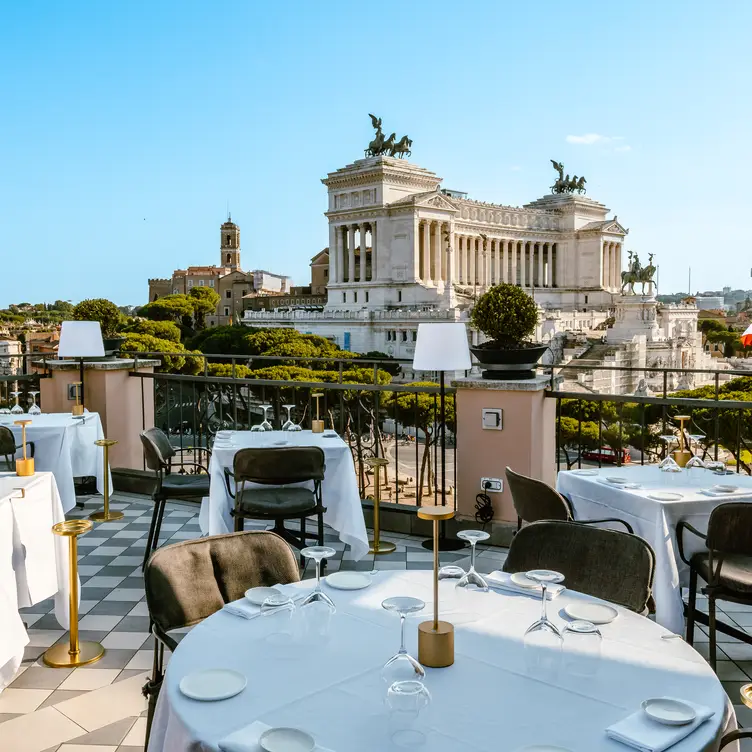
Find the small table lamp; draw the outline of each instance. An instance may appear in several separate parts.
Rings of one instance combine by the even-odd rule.
[[[417,338],[412,367],[414,371],[438,371],[440,382],[441,467],[441,505],[446,506],[445,417],[445,371],[467,371],[472,367],[465,323],[421,323],[418,327]],[[464,543],[447,539],[443,529],[440,541],[440,550],[455,550],[464,547]],[[427,548],[433,547],[433,540],[426,540],[423,545]]]
[[[58,357],[79,358],[80,378],[81,385],[80,390],[81,413],[83,413],[84,395],[84,358],[91,357],[104,357],[105,353],[101,331],[100,323],[96,321],[66,321],[62,324],[58,350]]]

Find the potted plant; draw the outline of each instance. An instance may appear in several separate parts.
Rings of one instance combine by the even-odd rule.
[[[123,317],[116,305],[109,300],[100,298],[101,299],[85,299],[73,307],[73,319],[80,321],[99,321],[103,339],[103,344],[106,355],[112,355],[117,353],[125,339],[118,331],[123,321]]]
[[[538,309],[532,298],[516,285],[504,283],[492,287],[479,297],[471,313],[471,323],[490,339],[470,350],[484,368],[483,379],[529,379],[535,375],[535,366],[549,346],[529,341],[534,332],[538,319]]]

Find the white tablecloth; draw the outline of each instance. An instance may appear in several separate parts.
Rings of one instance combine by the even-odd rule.
[[[558,473],[557,488],[571,499],[577,519],[595,519],[609,517],[624,519],[633,527],[635,533],[645,539],[652,547],[656,556],[654,595],[656,603],[656,621],[676,633],[683,634],[684,623],[681,587],[688,583],[688,569],[679,557],[676,539],[676,525],[682,518],[702,532],[706,532],[710,514],[715,507],[728,501],[752,501],[752,478],[744,475],[722,476],[700,469],[675,473],[662,473],[656,465],[601,468],[595,476],[581,474],[576,471]],[[740,486],[740,492],[729,496],[707,495],[701,492],[719,483]],[[705,549],[703,542],[693,534],[684,534],[685,556]],[[604,483],[605,477],[622,477],[642,485],[643,489],[631,490]],[[648,495],[655,492],[674,492],[682,494],[682,499],[674,501],[662,501],[649,498]]]
[[[13,563],[17,588],[18,607],[29,607],[55,596],[55,617],[65,630],[69,625],[69,599],[70,593],[68,540],[64,537],[55,535],[50,531],[53,525],[65,519],[62,505],[53,474],[49,472],[37,472],[34,476],[23,478],[11,473],[0,473],[0,505],[8,506],[12,512],[13,530]],[[18,488],[24,488],[25,498],[21,498]]]
[[[455,664],[448,669],[427,669],[426,685],[434,699],[419,721],[427,736],[425,752],[513,752],[529,744],[559,745],[577,752],[623,752],[627,748],[605,736],[605,728],[638,709],[645,698],[666,695],[684,698],[710,707],[715,715],[692,735],[672,748],[672,752],[716,752],[720,734],[730,721],[726,693],[706,662],[681,639],[660,639],[667,631],[652,621],[622,609],[614,623],[603,626],[602,656],[594,676],[584,678],[567,669],[567,651],[556,674],[539,675],[528,668],[522,642],[525,630],[540,614],[538,599],[497,592],[457,595],[451,582],[440,585],[442,616],[455,624]],[[244,619],[221,611],[197,626],[182,640],[169,664],[151,732],[149,752],[215,752],[219,741],[232,732],[255,721],[305,729],[324,747],[336,752],[386,752],[392,749],[384,703],[386,688],[380,677],[380,668],[399,646],[399,618],[381,608],[383,598],[395,595],[411,595],[432,601],[431,572],[380,572],[368,589],[351,593],[324,587],[337,605],[328,642],[303,652],[275,647],[280,615]],[[247,675],[248,687],[227,701],[203,703],[182,696],[177,685],[188,672],[217,667],[233,668]],[[563,628],[560,610],[570,600],[588,598],[566,591],[548,607],[552,620]],[[417,656],[417,624],[430,615],[410,616],[406,630],[408,651]],[[309,580],[295,585],[302,593],[313,586]]]
[[[217,436],[209,467],[211,480],[209,498],[203,500],[199,521],[202,532],[211,535],[233,532],[234,524],[230,511],[235,503],[227,491],[224,475],[224,468],[232,469],[234,454],[242,447],[273,447],[275,441],[288,440],[290,446],[317,446],[324,450],[326,469],[322,489],[323,505],[327,508],[323,521],[339,533],[340,539],[351,546],[353,559],[357,560],[363,557],[369,550],[368,540],[352,455],[349,448],[341,438],[324,438],[323,434],[314,434],[310,431],[293,432],[271,431],[267,432],[229,431]],[[224,442],[231,437],[232,447]]]
[[[75,506],[74,477],[95,477],[99,493],[103,492],[104,484],[103,449],[93,444],[96,440],[104,438],[103,430],[99,414],[87,412],[84,420],[74,418],[70,413],[61,413],[34,415],[0,415],[0,424],[11,428],[19,445],[21,441],[21,428],[13,424],[14,420],[23,419],[32,421],[26,428],[26,439],[35,443],[35,467],[37,471],[51,471],[55,476],[64,511],[67,512]],[[22,456],[22,449],[16,456]]]

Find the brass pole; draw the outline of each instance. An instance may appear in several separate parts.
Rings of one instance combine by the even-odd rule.
[[[78,622],[78,585],[77,566],[74,567],[73,562],[77,562],[77,536],[73,535],[69,537],[69,575],[70,579],[69,610],[70,627],[69,642],[69,654],[72,660],[76,660],[80,653],[79,643]]]
[[[439,522],[438,518],[434,518],[433,523],[433,535],[434,541],[433,562],[434,572],[437,573],[439,569]],[[433,580],[434,610],[434,618],[433,627],[434,631],[438,631],[439,624],[438,607],[439,585],[438,576],[434,575]]]
[[[119,511],[110,511],[109,506],[110,487],[109,486],[109,447],[119,443],[115,440],[102,439],[94,442],[97,446],[103,447],[104,472],[104,486],[103,490],[104,502],[104,507],[103,511],[98,511],[91,514],[88,519],[100,522],[118,520],[123,518],[124,514]]]
[[[373,469],[374,475],[374,497],[373,520],[374,536],[370,542],[369,553],[378,555],[380,554],[393,553],[396,549],[396,545],[388,541],[380,541],[380,468],[386,466],[388,462],[387,458],[369,457],[364,461]]]

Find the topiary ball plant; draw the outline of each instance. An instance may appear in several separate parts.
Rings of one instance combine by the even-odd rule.
[[[100,298],[98,299],[85,299],[73,307],[73,319],[80,321],[98,321],[100,324],[103,338],[108,339],[115,337],[123,319],[122,315],[116,305],[107,299]]]
[[[485,343],[479,347],[501,349],[523,348],[529,346],[527,342],[534,332],[538,319],[538,309],[533,299],[518,286],[507,283],[503,283],[492,287],[479,297],[471,313],[471,323],[490,338],[490,342]]]

